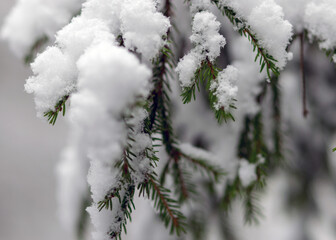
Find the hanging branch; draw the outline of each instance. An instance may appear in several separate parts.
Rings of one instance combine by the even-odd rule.
[[[235,120],[233,116],[230,111],[237,108],[233,105],[235,104],[230,104],[229,109],[225,109],[222,107],[218,110],[214,107],[218,100],[217,96],[215,94],[215,89],[211,89],[211,84],[213,81],[217,81],[217,76],[221,70],[207,58],[202,62],[200,68],[196,70],[194,77],[194,83],[190,86],[183,88],[182,96],[182,100],[184,104],[191,102],[192,99],[196,100],[196,87],[199,92],[200,90],[200,82],[206,86],[206,89],[209,93],[209,104],[215,113],[215,116],[218,122],[219,123],[226,122],[230,119],[234,121]],[[233,102],[237,100],[232,99]]]
[[[62,115],[65,116],[66,110],[66,103],[69,97],[69,95],[65,95],[55,106],[55,110],[51,110],[49,111],[44,113],[44,117],[47,117],[49,124],[54,125],[55,125],[59,112],[62,112]]]
[[[178,236],[182,233],[185,233],[185,226],[186,228],[185,218],[179,210],[179,206],[178,202],[173,199],[169,197],[170,191],[159,184],[156,179],[155,174],[148,174],[145,181],[138,186],[139,192],[139,196],[144,196],[145,194],[154,201],[154,206],[158,212],[166,227],[170,226],[170,231],[171,235],[174,231]]]
[[[283,159],[283,155],[282,150],[283,152],[282,145],[282,130],[281,125],[282,127],[281,120],[281,95],[280,90],[278,85],[279,79],[275,76],[272,81],[271,87],[272,91],[272,101],[273,121],[273,139],[274,145],[273,155],[278,162],[282,160]]]
[[[275,76],[279,76],[280,70],[276,65],[277,60],[273,56],[268,53],[266,49],[261,46],[258,39],[248,25],[245,20],[237,16],[235,11],[229,7],[222,4],[220,0],[211,0],[212,3],[221,11],[223,15],[227,16],[227,17],[234,26],[234,27],[238,28],[238,32],[241,36],[245,36],[249,40],[253,47],[253,52],[257,52],[255,59],[256,62],[259,58],[260,72],[264,71],[265,66],[268,77],[269,81],[271,81],[271,71]]]
[[[300,38],[300,67],[302,78],[302,100],[303,112],[303,116],[306,118],[308,114],[307,104],[306,93],[306,82],[305,71],[304,54],[304,32],[303,32],[299,34]]]

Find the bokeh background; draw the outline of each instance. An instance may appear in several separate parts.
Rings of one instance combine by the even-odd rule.
[[[56,193],[57,185],[55,170],[58,162],[62,148],[66,145],[67,133],[66,121],[60,121],[53,127],[36,117],[32,96],[24,92],[23,85],[26,79],[31,73],[29,67],[24,65],[22,61],[14,56],[5,42],[0,41],[0,197],[0,240],[15,240],[19,239],[32,240],[61,240],[71,240],[70,234],[62,228],[57,216],[58,210]],[[289,240],[334,240],[336,235],[336,201],[335,186],[324,180],[323,176],[314,182],[313,186],[318,214],[313,217],[307,211],[307,216],[301,212],[286,211],[282,206],[286,205],[284,195],[289,193],[285,191],[290,181],[284,181],[288,177],[280,170],[270,180],[262,201],[264,217],[257,226],[243,226],[241,214],[243,208],[238,204],[234,207],[232,220],[239,239],[246,240],[256,239]],[[301,147],[299,139],[294,146],[299,148],[299,154],[305,151],[306,155],[302,155],[302,161],[320,159],[319,150],[319,144],[325,144],[317,135],[303,127],[303,129],[297,128],[296,136],[300,136],[304,139],[310,138],[310,141],[302,141]],[[129,227],[128,239],[136,239],[136,233],[145,225],[141,217],[141,211],[148,209],[148,204],[141,202],[137,202],[138,209],[134,216],[134,220]],[[0,5],[0,27],[4,18],[14,4],[14,0],[1,0]],[[325,104],[327,108],[335,99],[322,98],[322,102],[319,106]],[[326,117],[325,125],[336,121],[331,114]],[[296,107],[299,121],[304,121],[301,117],[300,103]],[[317,99],[322,96],[324,92],[316,92],[310,96]],[[304,163],[298,166],[306,166],[314,171],[314,165]],[[336,141],[328,142],[327,148],[331,149]],[[321,70],[329,62],[321,60]],[[335,78],[335,71],[330,76],[331,80]],[[315,81],[311,88],[320,85]],[[159,240],[159,234],[151,237]],[[152,231],[148,227],[142,231]],[[212,239],[217,239],[215,232]],[[323,59],[321,54],[317,59]],[[311,150],[307,143],[311,143]],[[312,56],[316,57],[314,51]],[[329,128],[335,130],[334,126]],[[335,160],[335,156],[330,158]],[[334,165],[330,161],[330,166]]]
[[[55,167],[67,135],[66,124],[60,121],[55,127],[51,127],[36,117],[32,96],[24,92],[23,85],[26,79],[31,73],[29,67],[24,65],[22,61],[13,55],[6,42],[0,41],[0,148],[0,240],[9,240],[25,239],[30,240],[55,239],[70,239],[61,227],[57,215]],[[0,25],[2,25],[4,18],[14,4],[14,0],[1,0],[0,5]]]

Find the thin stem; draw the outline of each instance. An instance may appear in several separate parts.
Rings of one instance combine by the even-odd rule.
[[[300,67],[302,78],[302,98],[303,112],[303,116],[306,118],[308,114],[307,104],[306,93],[306,82],[305,71],[304,54],[304,33],[303,31],[300,35]]]
[[[153,179],[150,175],[149,180],[154,188],[154,189],[157,193],[162,203],[166,209],[169,215],[172,220],[172,222],[175,227],[179,227],[180,224],[179,223],[178,218],[174,216],[173,212],[169,206],[168,202],[167,201],[161,192],[160,188],[156,183],[154,179]]]

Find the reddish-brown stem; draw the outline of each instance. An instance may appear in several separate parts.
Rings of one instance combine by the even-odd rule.
[[[300,37],[300,65],[302,80],[302,98],[303,112],[303,116],[306,117],[307,117],[308,113],[307,105],[306,92],[306,81],[305,72],[304,55],[304,32],[303,32],[299,35]]]
[[[169,215],[172,220],[173,225],[176,227],[180,226],[179,225],[179,222],[177,217],[175,217],[172,211],[169,206],[168,202],[166,200],[163,196],[160,190],[160,189],[153,178],[151,177],[149,177],[149,180],[152,184],[155,190],[160,198],[160,199],[162,203],[166,209]]]

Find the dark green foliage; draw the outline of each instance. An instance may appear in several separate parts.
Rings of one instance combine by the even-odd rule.
[[[221,177],[225,175],[225,171],[222,170],[219,166],[211,164],[209,161],[210,160],[205,159],[197,158],[189,156],[186,154],[182,152],[182,154],[183,158],[187,160],[190,165],[196,170],[200,171],[203,175],[204,173],[208,175],[209,179],[213,179],[216,183],[217,182],[219,181]]]
[[[179,206],[178,202],[173,199],[169,196],[170,194],[170,190],[160,185],[153,175],[149,175],[148,180],[138,185],[139,192],[139,196],[142,195],[144,196],[145,194],[154,201],[154,208],[158,211],[160,216],[166,227],[169,227],[171,235],[174,231],[178,236],[182,233],[185,233],[185,226],[186,228],[185,218],[179,210]]]
[[[244,218],[246,223],[250,224],[259,222],[259,219],[262,215],[261,207],[259,205],[259,200],[257,194],[258,193],[254,190],[254,186],[253,185],[249,187],[248,187],[244,193],[243,194],[245,210],[245,213]]]
[[[66,110],[66,103],[69,97],[69,95],[65,95],[55,106],[55,110],[51,110],[49,111],[44,113],[44,118],[45,116],[48,120],[49,124],[55,125],[59,112],[62,112],[62,115],[65,116]]]

